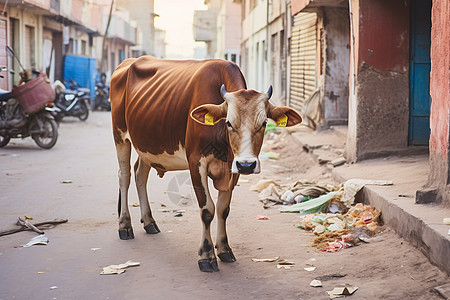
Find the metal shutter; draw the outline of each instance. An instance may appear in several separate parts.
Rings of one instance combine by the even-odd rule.
[[[317,77],[316,73],[317,67],[317,13],[309,13],[301,12],[294,16],[294,25],[292,29],[291,44],[291,71],[290,94],[290,106],[300,111],[304,111],[305,102],[315,90],[317,85]]]

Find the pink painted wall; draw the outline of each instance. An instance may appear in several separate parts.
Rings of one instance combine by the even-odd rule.
[[[432,6],[432,21],[431,44],[431,64],[430,87],[432,101],[431,108],[430,124],[431,128],[430,145],[430,152],[438,155],[448,160],[449,138],[449,134],[448,130],[449,122],[450,96],[450,30],[450,5],[448,0],[434,0]]]

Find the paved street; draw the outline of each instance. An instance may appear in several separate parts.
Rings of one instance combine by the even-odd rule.
[[[197,265],[197,253],[200,242],[201,224],[197,206],[189,197],[189,186],[185,184],[186,172],[171,172],[160,180],[152,170],[148,186],[152,209],[161,234],[147,235],[139,222],[139,208],[131,206],[138,200],[133,182],[130,187],[130,208],[136,239],[127,241],[119,240],[117,232],[117,165],[110,126],[110,115],[104,112],[92,112],[86,123],[75,119],[68,119],[61,122],[59,140],[52,150],[40,150],[30,138],[23,140],[12,140],[11,144],[0,150],[0,231],[14,227],[17,217],[31,216],[34,223],[66,217],[69,222],[45,231],[50,243],[45,246],[19,247],[38,234],[28,231],[0,237],[0,299],[219,299],[329,299],[326,292],[341,284],[348,284],[359,288],[349,299],[441,299],[431,288],[448,282],[447,276],[429,263],[422,253],[402,240],[387,228],[376,242],[365,244],[336,253],[320,252],[310,246],[312,235],[293,226],[299,215],[293,214],[280,214],[276,208],[264,210],[255,193],[248,190],[259,178],[270,177],[276,165],[264,162],[262,175],[245,177],[251,181],[237,187],[234,194],[228,225],[229,240],[237,259],[235,263],[219,263],[220,272],[210,274],[199,272]],[[103,267],[113,264],[120,264],[130,260],[140,262],[140,266],[128,268],[125,273],[116,275],[99,275]],[[296,263],[290,270],[277,269],[275,263],[252,262],[251,258],[269,258],[278,256]],[[315,289],[309,285],[312,280],[321,277],[323,286]],[[264,221],[254,219],[255,215],[267,215],[271,219]],[[316,271],[308,272],[303,269],[311,264],[317,267]],[[183,209],[182,216],[177,216],[176,209]]]

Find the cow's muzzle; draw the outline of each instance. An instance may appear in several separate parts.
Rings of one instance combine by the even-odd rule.
[[[247,174],[255,174],[260,173],[260,171],[259,162],[257,158],[235,158],[233,162],[232,169],[232,173]]]

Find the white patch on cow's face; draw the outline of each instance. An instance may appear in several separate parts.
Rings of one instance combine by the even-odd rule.
[[[230,143],[234,156],[232,167],[232,172],[244,174],[260,173],[260,163],[258,157],[263,141],[265,126],[267,118],[266,109],[266,105],[268,101],[268,95],[252,91],[241,90],[241,91],[226,94],[225,99],[228,105],[227,118],[226,122],[227,124]]]

